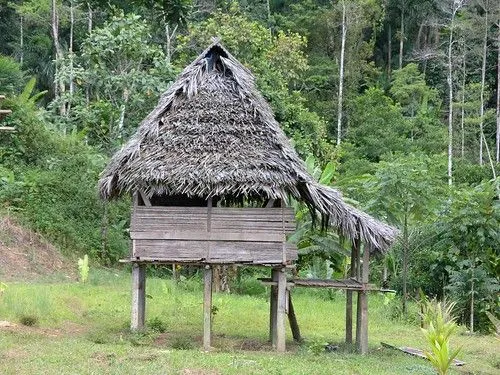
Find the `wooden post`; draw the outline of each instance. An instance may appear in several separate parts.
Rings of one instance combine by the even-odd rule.
[[[291,291],[287,291],[288,301],[288,318],[294,341],[298,342],[298,343],[302,342],[302,339],[297,319],[295,313],[292,301],[291,295]]]
[[[276,324],[276,350],[279,352],[285,352],[286,348],[286,320],[285,322],[286,316],[286,270],[284,267],[279,270],[278,275],[277,305]]]
[[[359,298],[358,300],[361,307],[357,309],[360,313],[360,338],[358,343],[358,349],[361,354],[367,354],[368,350],[368,300],[367,298],[368,294],[366,290],[359,293]],[[363,253],[362,278],[363,288],[366,288],[369,278],[369,269],[370,247],[366,245]]]
[[[276,328],[277,306],[277,301],[278,295],[277,293],[278,289],[277,285],[271,285],[270,296],[270,310],[269,333],[269,339],[271,342],[273,347],[276,347],[276,339],[277,335]],[[271,271],[271,278],[272,282],[278,282],[278,277],[279,269],[274,269],[274,267]]]
[[[133,330],[140,330],[144,329],[145,317],[145,299],[146,277],[146,265],[142,264],[132,263],[132,305],[131,328]]]
[[[204,315],[204,324],[203,345],[205,351],[211,350],[212,313],[212,270],[211,266],[206,265],[204,271],[204,309],[203,307]]]
[[[357,346],[360,341],[361,335],[361,302],[360,304],[361,292],[357,290],[356,318],[356,342]],[[360,257],[361,259],[361,243],[357,250],[357,255],[355,264],[356,270],[356,275],[355,277],[358,282],[361,282],[361,265],[360,267],[361,262]]]
[[[353,290],[346,290],[346,327],[345,340],[346,344],[351,345],[353,337],[352,335],[353,331]],[[359,251],[360,239],[354,240],[352,244],[351,255],[351,260],[350,277],[355,279],[356,275],[357,267],[356,263],[359,255]]]

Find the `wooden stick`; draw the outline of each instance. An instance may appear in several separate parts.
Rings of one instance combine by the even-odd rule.
[[[140,191],[139,192],[139,193],[146,207],[150,207],[152,206],[150,201],[146,194],[144,192]]]
[[[301,336],[299,327],[297,319],[295,313],[293,305],[290,291],[289,290],[287,294],[288,296],[288,318],[294,341],[300,343],[303,341]]]
[[[132,264],[132,305],[131,328],[133,330],[140,330],[144,329],[145,317],[145,299],[146,277],[146,264]]]
[[[204,322],[203,346],[206,351],[211,350],[212,318],[212,291],[213,271],[211,266],[205,266],[204,273]]]

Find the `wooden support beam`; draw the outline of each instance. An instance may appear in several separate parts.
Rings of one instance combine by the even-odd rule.
[[[356,343],[357,345],[360,341],[361,333],[361,311],[360,296],[361,292],[359,290],[357,293],[356,316]],[[361,243],[358,249],[357,249],[355,261],[356,275],[356,280],[360,282],[361,282],[361,268],[360,264],[361,264],[360,256],[362,245],[361,247]]]
[[[139,192],[139,193],[143,201],[145,206],[147,207],[151,207],[152,206],[150,201],[146,194],[144,192],[140,191]]]
[[[273,347],[276,347],[276,342],[277,334],[276,327],[277,307],[277,303],[278,303],[277,299],[278,293],[277,295],[278,286],[277,288],[278,282],[278,273],[281,271],[278,269],[274,269],[274,267],[271,271],[271,279],[273,284],[270,289],[270,310],[269,333],[269,339]]]
[[[133,330],[140,330],[144,329],[145,319],[145,299],[146,277],[146,264],[132,264],[132,305],[131,328]]]
[[[280,268],[278,275],[277,305],[276,324],[276,350],[279,352],[285,352],[286,348],[286,307],[286,268]]]
[[[204,273],[204,302],[203,306],[204,316],[204,320],[203,325],[204,329],[203,334],[203,346],[206,351],[211,350],[212,324],[212,290],[213,274],[213,270],[211,266],[205,266]]]
[[[358,303],[359,303],[358,312],[361,315],[357,318],[360,324],[360,336],[357,342],[358,349],[361,354],[368,354],[368,295],[367,291],[359,292]],[[369,246],[365,245],[363,256],[362,275],[362,281],[363,285],[367,285],[369,280],[369,272],[370,250]]]
[[[345,341],[347,345],[352,345],[353,339],[353,292],[350,290],[346,290],[346,323]],[[360,239],[358,238],[353,241],[352,246],[351,253],[351,257],[350,278],[356,278],[357,268],[357,260],[359,255]]]
[[[293,305],[291,296],[291,292],[288,290],[287,294],[288,298],[288,318],[292,334],[294,341],[300,343],[303,341],[301,336],[299,327],[297,319],[295,313]]]

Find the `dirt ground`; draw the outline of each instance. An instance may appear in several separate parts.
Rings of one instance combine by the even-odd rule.
[[[17,223],[14,218],[7,216],[0,216],[0,281],[26,281],[55,276],[62,278],[72,279],[76,279],[76,263],[71,262],[63,257],[58,250],[41,236],[30,230],[24,228]]]

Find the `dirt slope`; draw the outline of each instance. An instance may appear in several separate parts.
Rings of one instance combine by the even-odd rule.
[[[4,216],[0,216],[0,281],[24,281],[50,277],[74,279],[76,276],[76,262],[71,262],[63,257],[55,247],[45,240],[39,235],[30,230],[24,228],[17,223],[12,217]]]

